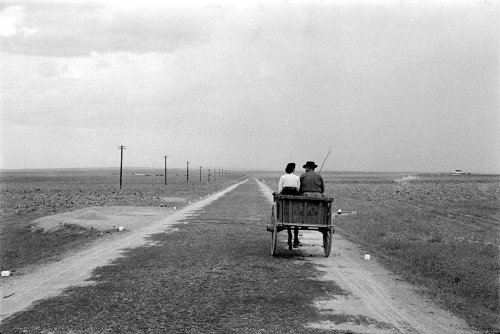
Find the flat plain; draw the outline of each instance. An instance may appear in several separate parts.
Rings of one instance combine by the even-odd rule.
[[[168,170],[166,186],[163,171],[144,168],[128,168],[123,170],[121,190],[119,184],[119,169],[60,169],[48,170],[4,171],[0,173],[0,266],[3,270],[15,271],[25,267],[59,259],[66,251],[86,245],[93,241],[118,231],[113,227],[103,231],[97,228],[87,228],[73,224],[64,224],[62,228],[52,232],[44,231],[34,222],[40,218],[90,207],[127,206],[162,208],[168,210],[174,207],[182,207],[194,200],[222,189],[242,178],[242,174],[234,173],[226,177],[212,171],[209,183],[208,173],[202,174],[201,183],[197,171],[190,171],[191,179],[187,183],[185,170]]]
[[[333,206],[334,212],[341,210],[344,214],[337,215],[334,220],[336,231],[351,241],[359,245],[397,275],[421,288],[421,292],[464,319],[471,325],[486,332],[498,333],[500,329],[499,319],[500,227],[500,211],[499,207],[500,175],[470,175],[454,176],[447,174],[322,172],[326,187],[326,195],[334,198]],[[277,189],[279,173],[262,174],[263,178],[273,189]]]
[[[499,300],[499,247],[500,243],[499,202],[500,177],[493,175],[452,176],[441,174],[323,172],[328,195],[335,199],[333,206],[335,212],[342,210],[334,219],[336,232],[359,245],[398,276],[419,287],[421,292],[484,332],[493,333],[500,331],[498,322]],[[2,172],[1,177],[1,235],[1,270],[17,270],[59,258],[69,249],[82,246],[117,230],[106,231],[69,224],[56,231],[45,231],[34,228],[33,221],[37,218],[88,207],[118,205],[169,208],[182,206],[197,198],[211,193],[244,178],[254,177],[264,181],[275,190],[280,172],[250,172],[234,173],[228,178],[185,181],[185,171],[173,171],[168,185],[164,186],[162,173],[149,170],[125,170],[123,189],[118,188],[118,176],[115,170],[58,170],[48,171]]]

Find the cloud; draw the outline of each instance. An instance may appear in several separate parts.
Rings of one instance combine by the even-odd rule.
[[[129,52],[135,53],[168,52],[195,44],[203,43],[210,34],[210,19],[195,7],[189,12],[182,6],[145,5],[131,8],[120,3],[92,2],[19,2],[3,9],[0,15],[3,23],[0,27],[0,46],[3,52],[18,54],[58,57],[74,57],[89,56],[91,52],[104,53]]]
[[[206,6],[201,3],[190,7],[177,4],[139,6],[105,1],[98,3],[78,2],[74,3],[18,2],[1,11],[9,23],[3,29],[1,78],[6,83],[2,87],[2,123],[27,134],[34,128],[52,141],[64,142],[71,132],[82,134],[73,136],[75,144],[87,135],[137,147],[151,142],[160,147],[168,142],[173,155],[196,153],[209,159],[216,156],[220,160],[238,157],[242,164],[249,165],[256,161],[277,166],[290,159],[319,160],[332,145],[343,168],[408,169],[424,167],[428,160],[442,161],[451,147],[458,147],[454,163],[463,157],[458,150],[493,151],[498,131],[498,22],[486,4],[469,8],[465,2],[449,6],[409,3],[388,5],[351,3],[341,5],[319,1],[270,3],[245,1]]]
[[[0,36],[10,36],[15,35],[18,30],[23,18],[23,8],[19,6],[12,6],[4,9],[0,12]]]

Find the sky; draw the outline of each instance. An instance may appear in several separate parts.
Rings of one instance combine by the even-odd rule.
[[[309,159],[321,165],[331,149],[323,169],[333,171],[396,171],[447,172],[459,169],[477,173],[500,173],[499,2],[491,0],[375,1],[292,1],[40,1],[0,1],[0,169],[114,167],[120,164],[120,144],[124,146],[124,167],[163,167],[165,154],[171,167],[195,166],[227,168],[283,170],[288,162],[295,162],[299,169]]]

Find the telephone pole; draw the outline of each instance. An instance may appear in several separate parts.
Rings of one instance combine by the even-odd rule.
[[[200,166],[199,170],[199,174],[200,184],[202,181],[202,166]]]
[[[167,160],[168,156],[166,154],[164,157],[165,173],[165,175],[164,180],[166,186],[167,184]]]
[[[122,145],[118,147],[121,151],[121,155],[120,170],[120,189],[122,189],[122,176],[123,160],[123,151],[126,147]]]
[[[186,172],[187,170],[186,175],[186,180],[188,184],[189,180],[189,161],[187,161],[187,165]]]

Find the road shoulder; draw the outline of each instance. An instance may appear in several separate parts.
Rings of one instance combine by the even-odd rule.
[[[94,284],[89,280],[92,276],[92,271],[99,266],[104,266],[122,255],[125,250],[141,246],[150,242],[148,237],[157,233],[168,233],[174,230],[173,225],[227,193],[247,181],[243,181],[213,195],[187,206],[180,210],[167,212],[166,216],[158,215],[153,219],[149,216],[150,212],[143,208],[148,215],[129,215],[129,226],[132,230],[125,231],[121,234],[116,233],[112,236],[93,243],[88,247],[80,250],[63,258],[59,261],[34,267],[32,272],[9,277],[1,282],[1,297],[0,321],[2,321],[15,313],[26,309],[35,302],[61,294],[67,288],[73,286],[82,286]],[[116,224],[116,219],[111,212],[106,212],[111,223],[103,225]],[[117,209],[115,216],[123,216],[123,210]]]
[[[327,258],[323,256],[322,241],[322,235],[316,231],[301,231],[301,245],[300,250],[322,275],[320,279],[324,281],[332,281],[348,293],[341,295],[326,295],[322,298],[315,301],[315,305],[323,315],[328,316],[331,320],[314,323],[307,323],[307,327],[316,329],[370,333],[438,333],[448,334],[463,333],[477,333],[462,320],[427,300],[417,293],[416,288],[401,280],[394,274],[384,269],[375,258],[365,259],[365,254],[358,246],[346,240],[337,234],[333,234],[331,255]],[[263,194],[272,202],[272,190],[262,182],[256,180]],[[285,232],[277,235],[279,242],[278,247],[286,248]]]

